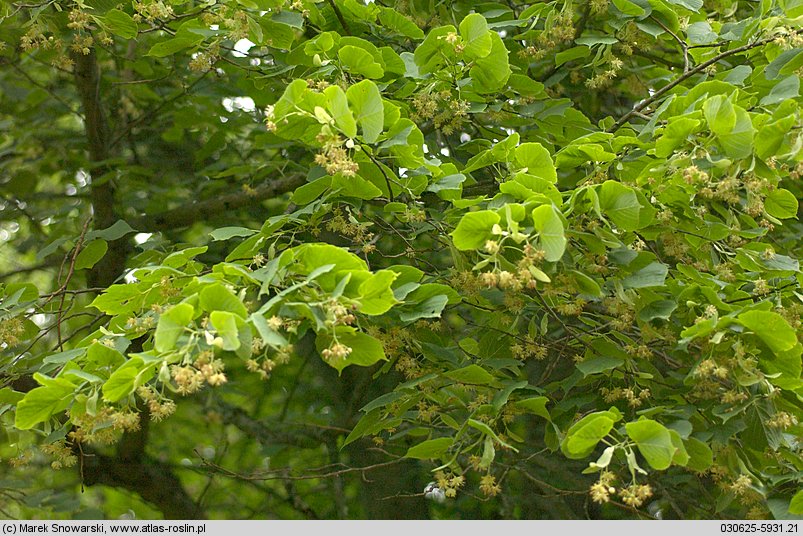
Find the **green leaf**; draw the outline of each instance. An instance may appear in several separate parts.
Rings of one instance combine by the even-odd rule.
[[[602,290],[596,280],[584,273],[576,270],[570,270],[570,271],[581,294],[585,294],[596,297],[602,297]]]
[[[132,39],[136,38],[138,32],[138,28],[132,17],[126,13],[117,9],[113,9],[106,12],[105,18],[106,26],[112,34],[128,39]]]
[[[354,45],[345,45],[338,52],[338,57],[342,65],[351,72],[365,77],[378,79],[384,77],[384,70],[380,64],[374,61],[373,56],[367,51]]]
[[[572,426],[570,428],[560,446],[563,453],[567,458],[574,459],[581,459],[586,457],[592,453],[601,439],[606,436],[612,429],[615,421],[609,411],[596,412],[586,416]]]
[[[236,237],[247,237],[255,234],[259,231],[243,227],[224,227],[216,229],[209,233],[214,241],[221,241]]]
[[[459,250],[474,250],[482,248],[486,241],[493,237],[491,232],[494,225],[499,223],[501,218],[495,211],[487,210],[480,210],[482,211],[471,212],[464,215],[451,235],[455,246]]]
[[[404,457],[423,460],[440,458],[447,452],[454,442],[453,438],[444,437],[442,438],[431,439],[423,442],[408,449]]]
[[[146,55],[156,57],[164,57],[172,55],[182,50],[196,45],[203,41],[204,37],[200,35],[193,37],[187,36],[177,37],[167,40],[158,42],[150,48]]]
[[[526,173],[539,177],[553,183],[557,183],[557,172],[551,156],[548,150],[539,143],[529,142],[520,145],[515,149],[514,158],[516,163],[519,167],[524,168]]]
[[[715,42],[718,38],[717,33],[713,31],[710,24],[706,21],[699,21],[688,25],[686,32],[687,34],[688,42],[693,45],[703,45]]]
[[[337,34],[334,32],[323,32],[305,42],[304,47],[304,53],[309,56],[313,56],[316,54],[322,54],[333,48],[334,44],[334,38]]]
[[[774,312],[767,311],[751,310],[737,316],[739,323],[753,332],[776,354],[791,350],[797,345],[797,337],[794,328],[791,327],[784,317]]]
[[[663,470],[669,467],[677,449],[673,444],[671,435],[669,430],[658,422],[648,419],[644,419],[635,422],[627,423],[625,426],[628,436],[636,443],[642,455],[650,465],[652,467],[657,470]]]
[[[395,272],[388,270],[380,270],[361,283],[359,289],[360,312],[367,315],[379,315],[388,311],[397,302],[392,291],[391,286],[397,275]]]
[[[324,192],[331,187],[332,180],[332,176],[327,175],[297,188],[294,192],[290,201],[298,205],[304,205],[308,204],[319,197]]]
[[[696,12],[700,10],[703,6],[704,2],[703,0],[668,0],[669,3],[682,6],[687,9],[691,11]]]
[[[545,254],[545,260],[552,262],[558,261],[564,254],[566,247],[567,241],[565,237],[563,222],[551,204],[538,206],[533,210],[532,215],[535,229],[538,231],[539,243]]]
[[[454,370],[444,373],[444,376],[456,382],[467,384],[480,385],[487,385],[495,382],[495,377],[490,373],[478,365],[472,364],[460,369]]]
[[[621,281],[624,288],[643,288],[648,287],[663,286],[668,272],[668,267],[664,264],[656,261],[628,276]]]
[[[9,387],[0,388],[0,405],[9,404],[15,405],[26,396],[26,393],[15,391]]]
[[[475,60],[474,65],[469,72],[474,88],[477,92],[482,94],[495,92],[504,87],[511,73],[508,57],[508,52],[500,36],[495,32],[490,32],[492,47],[490,52],[487,56]]]
[[[558,67],[570,61],[578,59],[584,58],[590,55],[591,51],[590,46],[582,45],[570,48],[555,55],[555,66]]]
[[[613,0],[613,3],[619,11],[626,15],[634,16],[635,17],[639,17],[645,14],[645,10],[635,3],[629,0]]]
[[[497,392],[494,396],[492,403],[493,411],[500,411],[507,403],[511,394],[516,390],[523,389],[528,386],[528,382],[524,379],[519,381],[507,381],[501,382],[505,387]],[[466,338],[460,341],[460,347],[466,349],[464,345],[469,345],[467,351],[472,354],[478,354],[480,351],[479,345],[474,339]]]
[[[342,448],[351,443],[367,435],[373,434],[383,429],[385,425],[385,423],[382,418],[382,408],[376,408],[376,409],[369,411],[362,417],[360,419],[344,441]]]
[[[139,386],[144,384],[154,375],[157,362],[147,363],[140,357],[133,357],[115,371],[105,383],[102,388],[104,399],[109,402],[116,402],[131,395]]]
[[[265,317],[257,313],[253,313],[250,318],[260,336],[264,342],[274,347],[280,348],[285,346],[289,343],[284,336],[270,327],[265,319]]]
[[[74,399],[76,386],[64,378],[49,378],[36,374],[35,379],[44,385],[31,390],[17,403],[14,426],[21,430],[26,430],[48,420],[54,415],[67,409]]]
[[[726,155],[732,158],[748,158],[752,153],[753,149],[754,129],[749,114],[741,107],[735,106],[737,120],[733,129],[728,134],[718,134],[719,141],[723,148]]]
[[[382,7],[379,14],[379,19],[384,27],[403,35],[412,39],[423,39],[425,34],[414,22],[394,9],[387,7]]]
[[[586,358],[576,364],[577,369],[581,371],[585,377],[587,376],[611,370],[624,364],[624,359],[618,356],[608,355],[594,355]]]
[[[686,452],[689,454],[689,459],[686,465],[689,469],[699,472],[705,471],[713,465],[713,452],[707,444],[695,438],[691,437],[685,441]]]
[[[486,437],[490,437],[497,442],[506,447],[514,451],[515,452],[519,452],[516,448],[504,441],[485,423],[474,419],[469,419],[467,422],[469,426],[476,429],[480,431],[486,435]]]
[[[124,356],[117,350],[98,342],[96,342],[91,344],[87,350],[87,362],[95,365],[98,367],[106,367],[110,366],[121,365],[125,360]]]
[[[379,361],[387,359],[381,342],[375,338],[362,332],[351,332],[338,330],[337,335],[337,341],[347,347],[351,348],[351,352],[344,358],[332,358],[326,362],[340,373],[346,367],[350,365],[367,366],[371,366]],[[319,333],[316,339],[316,344],[319,354],[326,348],[329,348],[334,341],[329,333]]]
[[[336,85],[331,85],[324,90],[324,95],[326,95],[328,102],[328,109],[331,114],[336,126],[349,138],[354,138],[357,134],[357,124],[349,107],[346,94],[340,86]]]
[[[446,64],[448,58],[454,58],[454,47],[446,41],[446,36],[451,33],[455,33],[456,29],[451,25],[447,25],[432,29],[427,35],[423,42],[417,47],[414,53],[414,61],[421,75],[436,71]]]
[[[537,396],[539,397],[534,397],[517,401],[515,405],[517,407],[535,415],[540,416],[549,421],[551,421],[551,417],[546,407],[548,400],[546,396]]]
[[[334,265],[331,269],[316,275],[316,279],[320,286],[329,291],[333,290],[338,279],[336,272],[354,270],[367,271],[367,265],[362,259],[342,248],[328,244],[318,244],[308,243],[286,251],[294,256],[299,266],[300,274],[311,274],[323,266]]]
[[[797,217],[798,207],[798,199],[788,190],[781,188],[769,192],[764,202],[764,207],[768,214],[779,219],[785,219]]]
[[[701,122],[699,120],[686,117],[677,117],[671,119],[666,127],[665,127],[655,145],[655,155],[661,158],[665,158],[673,153],[675,149],[684,145],[689,135],[697,129]]]
[[[181,303],[174,306],[167,311],[161,314],[157,326],[154,337],[154,346],[157,351],[162,352],[169,352],[173,350],[176,343],[185,328],[190,322],[194,315],[194,309],[192,305],[188,303]]]
[[[488,56],[492,48],[492,40],[486,19],[481,15],[477,13],[472,13],[465,17],[459,26],[459,30],[464,48],[463,53],[464,58],[468,61]]]
[[[669,429],[672,444],[675,450],[672,460],[672,464],[682,466],[686,466],[689,461],[690,457],[686,449],[681,436],[676,430]]]
[[[711,130],[716,134],[726,134],[731,132],[736,124],[737,118],[734,107],[729,97],[724,95],[717,95],[706,100],[703,107],[703,112]]]
[[[803,490],[800,490],[793,496],[790,502],[788,511],[789,513],[798,515],[803,514]]]
[[[795,117],[791,115],[780,118],[776,121],[764,124],[759,129],[755,139],[755,150],[757,155],[761,158],[766,160],[771,157],[779,150],[783,143],[785,138],[795,123]]]
[[[636,230],[639,225],[639,214],[641,207],[634,189],[614,181],[605,181],[599,189],[598,193],[600,208],[605,215],[610,218],[613,223],[623,230],[628,231]]]
[[[75,269],[85,269],[92,268],[106,253],[108,249],[108,245],[106,241],[101,239],[97,239],[90,242],[83,247],[76,258],[75,265]]]
[[[350,106],[355,115],[357,124],[360,126],[364,140],[368,143],[374,143],[382,132],[384,124],[384,108],[382,101],[381,94],[375,83],[369,80],[364,80],[348,88],[346,95]]]
[[[43,359],[43,363],[52,364],[50,363],[60,364],[64,364],[86,353],[86,348],[76,348],[74,349],[68,350],[48,355]]]
[[[236,314],[241,318],[247,318],[248,312],[242,301],[221,283],[214,283],[203,288],[200,293],[199,298],[200,307],[206,312],[219,311],[228,311]]]
[[[649,303],[640,310],[638,316],[641,321],[648,322],[657,318],[665,320],[668,320],[677,307],[678,306],[677,302],[670,300],[657,300]]]
[[[787,99],[798,98],[800,86],[800,79],[798,75],[794,74],[783,79],[774,86],[768,95],[761,99],[760,104],[766,106],[777,104]]]
[[[218,337],[222,338],[222,350],[235,351],[241,346],[241,342],[239,338],[239,326],[242,322],[241,318],[231,312],[223,310],[215,310],[210,313],[209,317],[211,324],[214,328]]]
[[[431,296],[430,297],[416,304],[412,307],[400,312],[399,317],[402,322],[409,323],[424,318],[436,318],[440,317],[443,310],[449,302],[449,296],[442,294]]]
[[[785,51],[776,57],[764,70],[764,75],[767,80],[773,80],[782,74],[786,75],[791,74],[803,65],[803,51],[799,48],[793,48],[793,49]]]
[[[332,189],[337,191],[337,196],[350,197],[368,200],[381,196],[383,192],[371,182],[359,176],[347,177],[341,174],[338,174],[332,177],[331,185]]]

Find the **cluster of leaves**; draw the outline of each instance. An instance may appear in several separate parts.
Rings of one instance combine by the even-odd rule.
[[[70,109],[58,135],[15,122],[20,134],[2,140],[9,157],[3,210],[30,221],[7,232],[49,236],[47,248],[19,242],[18,251],[45,261],[60,251],[70,272],[62,287],[49,294],[32,281],[3,283],[0,322],[2,424],[22,458],[40,440],[61,466],[73,465],[80,445],[107,445],[139,430],[146,415],[154,422],[170,418],[182,398],[210,387],[225,392],[249,373],[264,380],[313,351],[340,376],[348,366],[367,367],[384,392],[361,403],[360,415],[339,438],[339,448],[368,441],[406,459],[427,460],[447,498],[460,497],[469,480],[488,498],[500,496],[517,472],[530,477],[533,457],[582,460],[565,466],[603,515],[785,517],[803,513],[801,445],[803,412],[799,204],[803,158],[799,83],[803,59],[802,4],[789,0],[737,1],[665,0],[558,1],[529,5],[411,0],[389,6],[352,0],[167,3],[155,0],[123,5],[100,1],[3,5],[3,60],[25,74],[29,90],[2,102],[4,118],[14,106],[71,106],[52,82],[96,52],[103,70],[118,68],[117,87],[107,89],[122,107],[107,149],[119,146],[119,170],[73,155],[58,167],[41,156],[43,140],[80,131]],[[163,232],[142,237],[115,284],[88,290],[72,274],[90,274],[135,232]],[[120,222],[86,233],[76,222],[105,182],[115,184]],[[225,195],[236,183],[248,214],[205,214],[185,218],[180,201],[189,192],[207,200]],[[76,180],[91,194],[82,200],[74,187],[51,232],[41,230],[51,199],[35,195]],[[282,181],[291,197],[260,203],[260,189]],[[11,382],[27,375],[38,385],[22,391]],[[164,158],[181,146],[191,158]],[[44,84],[25,72],[33,64]]]

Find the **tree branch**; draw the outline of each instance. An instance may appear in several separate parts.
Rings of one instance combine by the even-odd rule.
[[[607,132],[613,133],[623,126],[629,119],[646,108],[659,99],[672,89],[680,84],[692,76],[701,72],[710,66],[725,58],[769,43],[775,40],[774,36],[723,52],[689,70],[672,82],[658,90],[650,97],[640,102],[629,112],[620,118]]]
[[[202,519],[206,516],[186,492],[180,481],[172,472],[170,466],[147,456],[132,460],[93,453],[82,455],[84,485],[90,486],[99,484],[117,488],[122,488],[136,493],[146,501],[150,502],[163,512],[165,519]]]
[[[327,0],[327,2],[334,11],[337,18],[343,28],[346,35],[351,35],[350,29],[342,13],[339,8],[336,4],[334,0]]]
[[[287,445],[299,448],[316,448],[320,446],[323,434],[319,430],[296,433],[287,431],[287,424],[273,425],[253,418],[242,409],[238,407],[222,401],[216,401],[215,407],[224,423],[234,426],[253,439],[264,445]]]
[[[130,222],[132,227],[142,232],[154,232],[186,227],[199,220],[210,219],[214,215],[256,204],[264,200],[275,197],[287,192],[292,191],[305,183],[305,176],[298,174],[293,174],[262,185],[249,192],[239,192],[201,201],[195,201],[157,214],[145,216]]]
[[[90,159],[92,164],[91,175],[90,199],[92,204],[95,227],[104,230],[114,224],[118,218],[115,212],[115,191],[113,183],[107,176],[112,170],[106,163],[109,156],[109,129],[101,102],[100,93],[101,79],[95,49],[91,47],[89,54],[75,53],[72,56],[75,63],[74,70],[76,87],[82,102],[84,114],[84,123]],[[123,271],[126,258],[126,242],[122,240],[110,241],[108,252],[91,270],[88,278],[90,286],[110,286]]]

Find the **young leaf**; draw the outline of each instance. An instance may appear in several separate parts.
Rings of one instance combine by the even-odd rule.
[[[192,319],[194,315],[194,307],[188,303],[180,303],[170,308],[168,311],[161,314],[157,326],[154,337],[154,346],[157,351],[162,352],[168,352],[173,350],[178,339],[187,325]]]
[[[540,246],[545,251],[545,260],[552,262],[558,261],[563,255],[565,251],[567,242],[564,232],[563,222],[551,204],[549,205],[542,205],[534,209],[532,213],[532,217],[535,228],[538,232]]]
[[[365,142],[372,143],[376,141],[383,130],[384,122],[384,108],[381,95],[375,83],[369,80],[364,80],[348,88],[346,92],[347,99],[354,114],[357,123],[360,127],[362,131],[362,136]]]
[[[663,470],[669,467],[678,448],[673,444],[672,437],[669,430],[655,420],[644,419],[635,422],[627,423],[625,427],[628,435],[636,444],[641,454],[654,469]]]
[[[200,293],[199,298],[199,303],[202,309],[207,312],[218,311],[226,311],[234,313],[241,318],[246,318],[248,314],[247,310],[240,299],[232,292],[220,283],[214,283],[203,288]]]
[[[324,91],[328,101],[328,109],[331,114],[336,126],[349,138],[354,138],[357,134],[357,125],[351,110],[348,105],[348,100],[346,94],[341,87],[337,85],[333,85],[326,88]]]
[[[448,450],[454,442],[453,438],[442,437],[444,438],[429,439],[410,448],[403,457],[417,459],[436,459],[442,457]]]
[[[483,211],[471,212],[463,216],[455,229],[451,234],[455,247],[459,250],[475,250],[481,248],[485,243],[489,239],[493,236],[491,232],[493,226],[499,222],[501,218],[496,212],[489,210],[481,210]]]
[[[568,429],[566,436],[560,446],[563,453],[567,458],[574,459],[581,459],[586,457],[593,452],[600,440],[607,435],[613,429],[614,421],[609,411],[593,413],[584,417]]]

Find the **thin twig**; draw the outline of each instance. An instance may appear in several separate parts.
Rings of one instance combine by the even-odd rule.
[[[701,72],[725,58],[773,42],[776,38],[770,37],[723,52],[691,69],[654,93],[653,95],[637,104],[634,108],[619,119],[607,132],[613,133],[623,126],[627,121],[637,113],[643,110],[662,97],[671,90],[692,76]],[[803,30],[800,30],[795,33],[803,32]]]
[[[684,73],[688,72],[690,67],[688,49],[688,45],[676,34],[670,29],[666,25],[653,15],[650,15],[650,18],[656,22],[660,26],[676,40],[681,47],[684,57]]]
[[[342,13],[339,8],[333,0],[327,0],[327,2],[330,6],[334,10],[335,14],[344,30],[347,35],[351,35],[350,29]]]
[[[78,255],[81,250],[89,225],[92,220],[92,216],[85,221],[80,235],[73,252],[68,269],[68,271],[63,284],[57,293],[61,293],[61,297],[58,312],[57,326],[58,346],[59,350],[63,352],[63,346],[61,328],[63,313],[63,307],[67,293],[65,292],[73,275],[76,261]]]

